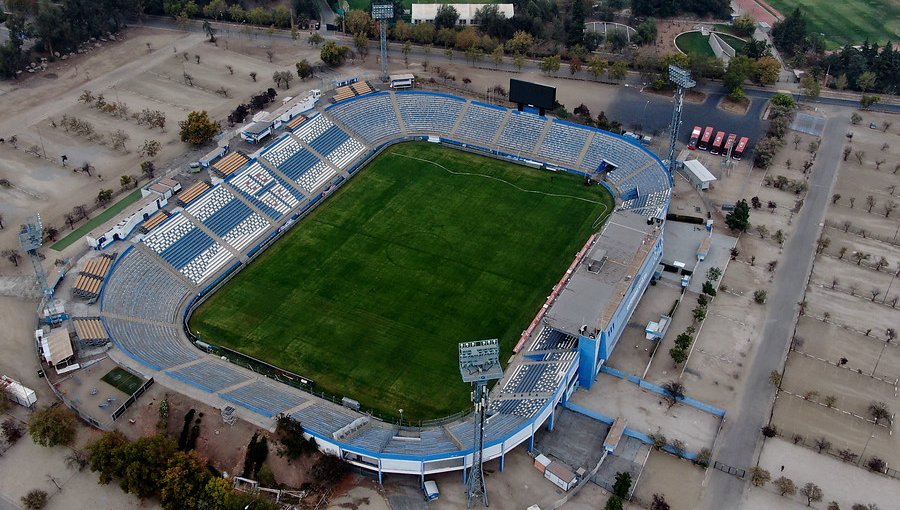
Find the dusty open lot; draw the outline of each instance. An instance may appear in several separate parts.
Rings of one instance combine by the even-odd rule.
[[[811,448],[815,448],[815,441],[823,438],[831,444],[821,452],[827,457],[845,449],[856,456],[851,463],[811,458],[809,468],[820,462],[839,462],[842,471],[857,469],[857,475],[868,481],[877,480],[879,475],[865,473],[865,464],[873,457],[879,457],[894,467],[900,460],[900,447],[895,436],[893,415],[900,406],[898,379],[900,375],[900,355],[896,340],[896,330],[900,313],[896,308],[900,288],[895,287],[900,258],[895,240],[900,223],[893,216],[896,196],[894,170],[900,161],[889,147],[900,142],[897,128],[881,124],[895,120],[891,116],[862,112],[863,122],[852,127],[853,137],[844,141],[850,152],[841,165],[832,201],[828,209],[821,243],[804,301],[805,315],[799,319],[775,407],[772,423],[783,438]],[[874,422],[870,409],[872,402],[884,402],[891,417]],[[773,442],[775,451],[784,447],[783,442]],[[869,123],[874,123],[878,129],[869,129]]]

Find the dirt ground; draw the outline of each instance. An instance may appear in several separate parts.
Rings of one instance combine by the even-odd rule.
[[[677,510],[694,508],[699,496],[705,474],[705,470],[694,465],[687,461],[663,452],[653,451],[650,456],[637,483],[634,495],[634,501],[647,509],[654,494],[659,494],[663,495],[672,508]]]
[[[832,446],[820,455],[809,449],[803,456],[813,456],[803,466],[814,470],[818,464],[836,462],[842,470],[868,484],[882,478],[825,454],[847,448],[857,456],[857,465],[877,455],[892,466],[900,462],[900,447],[893,433],[896,424],[888,420],[873,424],[867,408],[874,401],[884,402],[892,416],[900,406],[898,379],[900,375],[900,354],[894,337],[900,313],[895,307],[899,289],[894,287],[900,256],[894,242],[900,222],[891,215],[896,199],[894,168],[900,161],[889,147],[900,143],[896,126],[881,131],[882,122],[895,120],[892,116],[863,112],[863,121],[852,129],[851,154],[841,165],[832,201],[827,210],[823,237],[828,243],[817,257],[805,298],[806,315],[800,318],[776,403],[772,422],[784,439],[796,438],[799,447],[776,440],[765,452],[784,456],[784,451],[813,446],[816,439],[825,438]],[[871,196],[872,205],[870,213],[866,198]],[[875,123],[879,129],[869,129],[869,123]],[[879,171],[875,161],[884,161]]]

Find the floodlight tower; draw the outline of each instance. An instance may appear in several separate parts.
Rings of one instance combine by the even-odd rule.
[[[394,17],[394,6],[392,2],[386,2],[383,0],[377,0],[372,2],[372,19],[379,21],[380,33],[380,47],[381,69],[382,80],[386,82],[388,79],[388,70],[387,55],[388,51],[387,40],[387,27],[389,23]]]
[[[669,65],[669,79],[676,85],[675,104],[670,131],[670,146],[668,156],[668,164],[670,173],[674,175],[675,169],[675,150],[678,131],[680,127],[685,91],[696,86],[696,82],[690,77],[690,72],[674,65]]]
[[[52,294],[52,290],[49,286],[42,262],[37,250],[43,245],[43,224],[39,213],[29,219],[22,225],[18,235],[21,249],[26,252],[29,256],[33,265],[36,279],[44,295],[45,300],[49,298]]]
[[[483,453],[485,417],[488,401],[488,394],[486,386],[489,381],[502,378],[503,371],[499,363],[499,343],[497,339],[459,343],[459,366],[463,382],[470,382],[473,386],[472,399],[475,411],[473,459],[467,480],[467,508],[472,508],[474,501],[480,498],[484,506],[488,508],[489,504],[483,470]]]

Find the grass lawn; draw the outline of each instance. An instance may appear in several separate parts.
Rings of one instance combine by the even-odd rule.
[[[89,219],[86,223],[52,245],[51,249],[58,251],[62,251],[98,226],[103,224],[111,219],[127,207],[134,203],[141,198],[140,188],[135,190],[93,218]]]
[[[139,377],[119,367],[113,369],[100,379],[130,396],[145,382]]]
[[[787,15],[797,7],[801,8],[809,22],[810,32],[824,34],[829,50],[848,44],[861,44],[866,40],[883,44],[890,40],[895,43],[900,39],[900,0],[768,0],[769,4],[779,10],[783,15]]]
[[[709,44],[708,37],[703,36],[700,31],[691,31],[679,35],[675,40],[675,44],[680,50],[689,55],[694,54],[704,56],[714,57],[715,55]],[[721,38],[735,49],[736,53],[740,53],[742,49],[746,46],[746,42],[743,40],[728,34],[718,33]]]
[[[423,142],[392,146],[314,212],[194,312],[189,326],[212,344],[224,345],[313,379],[321,390],[359,400],[363,406],[393,417],[401,407],[408,420],[439,418],[468,408],[469,390],[458,373],[457,344],[464,341],[499,337],[504,360],[578,250],[612,208],[612,198],[601,186],[585,187],[578,176],[540,171]],[[407,158],[404,154],[437,162],[456,172],[469,172],[476,175],[455,175],[431,163]]]

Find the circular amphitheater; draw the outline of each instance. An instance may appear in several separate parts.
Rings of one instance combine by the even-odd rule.
[[[617,135],[576,124],[512,110],[451,95],[410,91],[373,93],[342,101],[306,117],[304,122],[291,122],[274,141],[248,157],[234,152],[216,165],[213,186],[153,229],[125,242],[101,292],[99,314],[116,346],[129,358],[122,363],[161,383],[179,381],[189,395],[221,407],[231,404],[240,416],[261,424],[282,413],[299,420],[322,448],[370,470],[421,475],[464,468],[472,461],[473,417],[438,420],[431,426],[399,429],[396,424],[387,423],[313,395],[275,378],[268,378],[208,353],[208,345],[190,340],[185,325],[194,307],[327,197],[388,145],[410,140],[424,139],[556,171],[572,172],[600,180],[616,197],[617,207],[607,223],[620,227],[594,235],[589,243],[603,242],[604,236],[630,237],[628,257],[641,252],[648,236],[630,225],[660,225],[666,214],[672,187],[671,175],[656,156],[638,144]],[[579,345],[588,333],[557,329],[539,315],[523,335],[502,380],[492,389],[485,435],[485,460],[500,457],[514,447],[530,439],[585,377],[584,348]],[[623,305],[608,312],[610,351],[657,265],[651,259],[645,264],[623,269],[619,279],[601,284],[624,290]],[[555,289],[543,312],[552,307],[560,289]],[[571,267],[578,265],[588,244]]]

